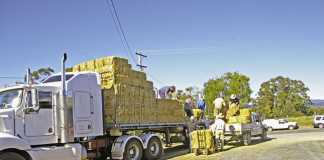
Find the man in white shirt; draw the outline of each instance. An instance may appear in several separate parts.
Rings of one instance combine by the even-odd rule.
[[[218,116],[216,115],[220,114],[221,110],[225,108],[226,104],[225,105],[225,101],[222,96],[218,96],[220,97],[216,97],[216,98],[213,102],[215,108],[214,109],[214,116]]]
[[[217,146],[221,146],[220,147],[222,151],[224,144],[224,138],[225,124],[224,120],[221,118],[225,118],[224,117],[221,112],[217,117],[216,115],[216,119],[214,123],[214,129],[213,133],[214,133]]]

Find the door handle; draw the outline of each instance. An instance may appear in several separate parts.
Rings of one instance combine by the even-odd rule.
[[[48,131],[50,133],[54,132],[53,131],[53,128],[49,128]]]

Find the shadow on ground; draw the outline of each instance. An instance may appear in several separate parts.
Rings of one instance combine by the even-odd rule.
[[[190,153],[190,149],[184,148],[186,147],[182,145],[174,147],[165,149],[165,153],[162,159],[169,159],[184,155]],[[231,143],[226,143],[225,147],[222,151],[216,152],[212,154],[209,155],[211,155],[219,153],[219,152],[228,151],[232,149],[244,146],[242,143],[238,142],[229,142]],[[252,146],[269,141],[273,140],[276,138],[271,138],[269,137],[265,140],[257,139],[253,139],[250,145],[248,146]]]
[[[226,148],[221,151],[228,151],[232,149],[244,146],[242,143],[242,142],[237,141],[234,141],[226,143],[225,147]],[[249,146],[252,146],[262,143],[273,140],[276,138],[272,138],[268,137],[266,140],[258,139],[253,139],[251,143],[252,144],[247,145]]]

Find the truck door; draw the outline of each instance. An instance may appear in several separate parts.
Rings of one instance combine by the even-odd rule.
[[[73,94],[73,113],[74,131],[75,137],[83,137],[91,133],[93,130],[92,114],[94,113],[93,102],[93,98],[90,93],[89,93],[85,91],[75,91]]]
[[[32,137],[47,136],[54,135],[54,123],[53,96],[52,92],[48,91],[40,91],[38,92],[39,110],[37,111],[29,112],[24,115],[24,128],[25,136],[28,137]],[[31,92],[27,92],[28,95]]]
[[[252,129],[252,133],[253,137],[255,135],[259,135],[263,133],[263,127],[260,121],[259,115],[258,117],[256,114],[252,113],[251,118],[252,122],[251,125]]]
[[[288,128],[288,121],[283,119],[281,119],[277,122],[279,123],[279,127],[277,128],[281,129],[285,129]]]

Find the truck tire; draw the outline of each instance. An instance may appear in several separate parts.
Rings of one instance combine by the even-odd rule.
[[[247,132],[243,134],[243,143],[245,146],[249,146],[247,145],[251,144],[251,132]]]
[[[290,130],[292,130],[296,127],[292,126],[289,126],[288,129]]]
[[[184,135],[185,139],[183,143],[186,148],[190,148],[190,136],[188,128],[187,130],[186,128],[183,132],[183,137]]]
[[[268,140],[267,139],[267,131],[268,130],[264,129],[261,136],[262,141]]]
[[[6,153],[1,153],[0,156],[0,160],[26,160],[23,156],[17,153],[13,152],[4,152]]]
[[[136,139],[132,139],[128,141],[126,145],[123,158],[125,159],[123,160],[141,160],[143,156],[143,147],[141,143],[137,140]]]
[[[163,151],[163,147],[161,142],[159,138],[155,137],[152,137],[149,141],[147,147],[147,149],[145,151],[145,159],[148,160],[155,160],[161,158]]]
[[[320,124],[317,126],[321,129],[324,128],[324,124]]]

